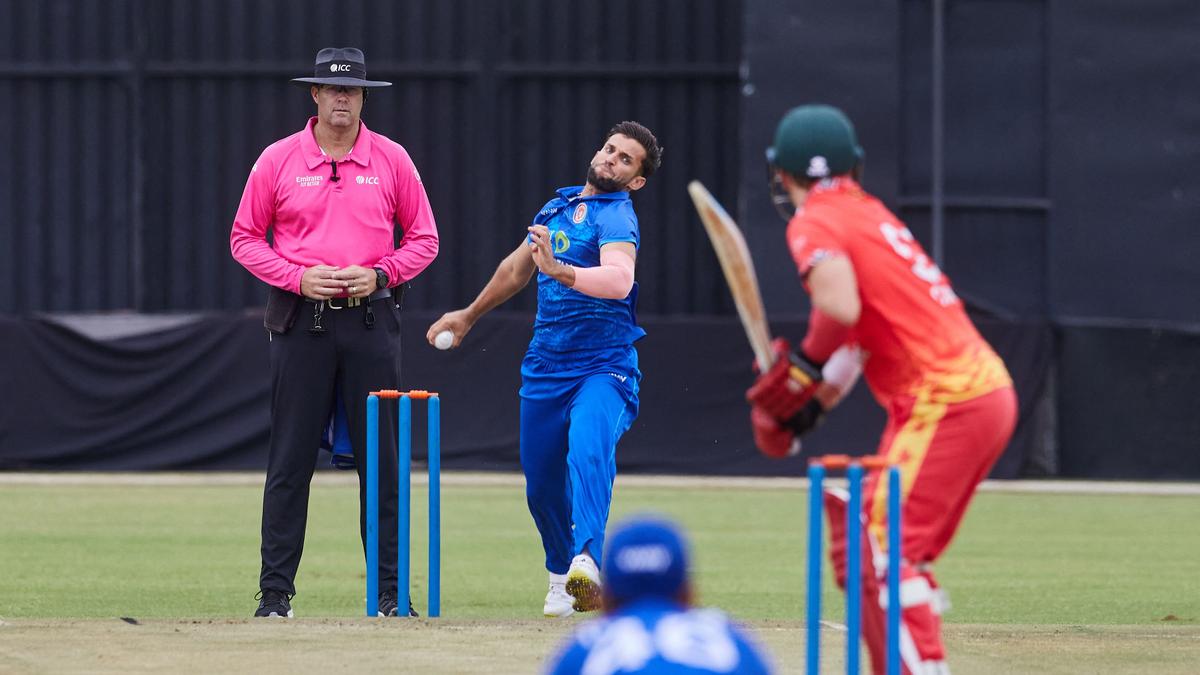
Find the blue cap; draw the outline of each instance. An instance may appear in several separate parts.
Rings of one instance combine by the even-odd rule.
[[[678,528],[661,517],[640,516],[628,519],[619,524],[608,538],[602,569],[605,593],[615,600],[623,603],[646,597],[672,598],[680,592],[688,578],[689,557],[687,543]]]

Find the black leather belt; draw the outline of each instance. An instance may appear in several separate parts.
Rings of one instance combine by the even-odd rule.
[[[331,298],[327,300],[316,300],[311,298],[305,297],[305,301],[312,304],[324,305],[324,307],[335,310],[361,306],[364,299],[357,297]],[[392,297],[392,288],[378,289],[365,299],[372,302],[378,300]]]

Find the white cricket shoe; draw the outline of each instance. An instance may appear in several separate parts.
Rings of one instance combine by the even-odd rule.
[[[591,611],[601,608],[601,584],[599,570],[592,558],[585,553],[574,557],[571,564],[567,575],[566,590],[574,599],[573,607],[575,611],[584,612]]]
[[[574,612],[574,598],[566,592],[565,583],[551,583],[544,604],[544,614],[546,617],[557,618],[571,616]]]

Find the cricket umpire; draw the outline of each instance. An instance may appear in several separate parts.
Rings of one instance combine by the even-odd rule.
[[[389,82],[368,80],[363,52],[353,48],[324,48],[317,52],[313,76],[291,80],[307,88],[317,111],[301,130],[268,146],[251,169],[232,228],[230,243],[233,258],[270,287],[266,315],[272,384],[270,445],[263,503],[259,602],[255,617],[291,617],[295,578],[303,550],[311,478],[315,468],[318,447],[338,389],[343,393],[360,487],[360,530],[365,541],[365,401],[368,391],[400,387],[400,287],[423,271],[437,255],[439,242],[433,213],[417,169],[403,146],[370,129],[359,119],[369,89],[390,86]],[[380,422],[394,431],[380,433],[381,615],[396,614],[397,485],[394,411],[381,411]]]

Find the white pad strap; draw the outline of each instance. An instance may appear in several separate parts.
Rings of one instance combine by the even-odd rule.
[[[901,607],[905,608],[928,604],[933,605],[935,595],[926,578],[918,576],[901,582],[900,587],[900,597]],[[888,595],[886,585],[880,589],[879,598],[880,605],[885,611],[888,607]]]

